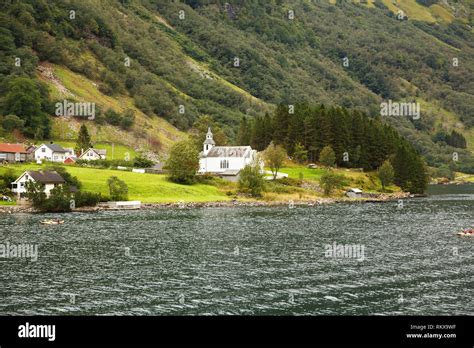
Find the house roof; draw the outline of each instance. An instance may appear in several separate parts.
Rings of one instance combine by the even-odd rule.
[[[104,149],[100,149],[91,148],[87,149],[84,153],[79,156],[79,158],[83,157],[87,152],[92,151],[99,155],[100,156],[106,156],[106,150]]]
[[[102,156],[105,156],[107,151],[104,149],[93,149],[96,153]]]
[[[54,152],[60,152],[64,153],[69,151],[65,149],[64,148],[57,144],[43,144]]]
[[[22,144],[14,144],[4,143],[0,143],[0,152],[7,153],[27,153],[26,149],[25,148]]]
[[[42,183],[64,183],[65,181],[57,172],[53,171],[27,171],[28,174],[32,177],[34,181]]]
[[[363,191],[357,188],[351,188],[347,190],[349,191],[347,192],[362,193]]]
[[[31,145],[27,147],[26,150],[28,153],[34,152],[37,148],[37,146],[33,145]]]
[[[223,172],[219,173],[219,175],[226,176],[237,176],[240,172],[240,170],[226,170]]]
[[[249,152],[250,149],[251,151],[251,146],[214,146],[208,153],[205,157],[217,157],[232,158],[236,158],[247,157]]]

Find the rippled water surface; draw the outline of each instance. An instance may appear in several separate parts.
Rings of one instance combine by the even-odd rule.
[[[458,237],[454,234],[463,228],[474,227],[474,192],[463,194],[445,194],[404,201],[403,208],[399,209],[397,202],[372,204],[341,204],[313,207],[256,207],[187,209],[121,212],[79,213],[61,215],[67,222],[59,226],[41,226],[38,221],[57,215],[0,215],[0,243],[34,243],[38,245],[38,258],[36,262],[22,258],[0,258],[0,314],[30,315],[35,314],[141,315],[292,314],[314,315],[413,314],[474,314],[473,254],[474,238]],[[325,257],[326,245],[355,244],[364,247],[364,260]]]

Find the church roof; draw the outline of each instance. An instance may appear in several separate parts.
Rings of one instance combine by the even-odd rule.
[[[216,157],[231,158],[248,157],[252,148],[249,146],[214,146],[208,153],[206,157]]]

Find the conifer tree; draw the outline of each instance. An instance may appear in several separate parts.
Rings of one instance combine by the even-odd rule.
[[[85,151],[91,147],[91,139],[86,125],[83,123],[80,128],[77,139],[75,148],[76,154],[81,155],[83,150],[84,151]]]
[[[288,109],[288,105],[279,104],[277,108],[273,120],[273,127],[274,131],[273,138],[275,144],[287,144],[288,126],[288,122],[289,116]]]
[[[299,163],[303,163],[307,161],[308,157],[308,151],[304,149],[306,148],[300,143],[298,141],[295,145],[293,155],[294,159]]]
[[[272,142],[273,138],[274,129],[273,128],[272,120],[269,114],[267,113],[266,113],[263,120],[264,136],[264,148],[268,147],[268,145]]]
[[[244,116],[241,121],[239,127],[237,134],[237,144],[245,146],[250,145],[251,133],[251,129],[250,122],[248,121],[246,116]]]
[[[266,136],[265,133],[264,120],[262,117],[258,116],[255,119],[252,134],[250,143],[253,148],[259,151],[261,151],[265,149],[265,140]]]

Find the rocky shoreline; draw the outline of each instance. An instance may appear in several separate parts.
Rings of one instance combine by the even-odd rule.
[[[228,201],[206,202],[184,202],[162,203],[143,203],[140,208],[134,210],[148,210],[172,208],[198,208],[221,207],[229,208],[232,207],[257,207],[294,206],[315,206],[338,203],[372,203],[393,201],[397,200],[422,196],[424,195],[413,195],[409,193],[400,192],[392,194],[368,194],[361,198],[350,198],[346,197],[330,198],[319,198],[311,200],[277,201],[242,201],[236,200]],[[39,213],[39,211],[29,206],[0,206],[0,214],[27,213]],[[92,212],[116,210],[132,210],[130,209],[121,209],[111,208],[104,204],[99,204],[98,206],[92,207],[83,207],[74,209],[72,212]]]

